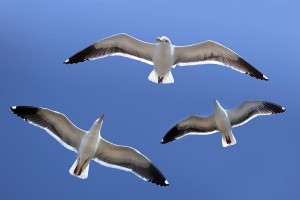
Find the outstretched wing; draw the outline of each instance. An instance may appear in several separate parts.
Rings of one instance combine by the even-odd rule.
[[[227,114],[229,118],[230,122],[233,127],[239,126],[246,123],[257,116],[262,115],[268,115],[285,112],[285,108],[279,105],[270,102],[260,101],[245,101],[245,102],[235,109],[227,110]]]
[[[138,151],[133,148],[126,146],[122,146],[113,144],[101,138],[96,152],[94,157],[95,161],[105,166],[119,169],[132,172],[138,176],[143,179],[161,186],[169,186],[168,182],[164,176],[154,164],[146,157]]]
[[[180,66],[192,65],[205,64],[218,64],[229,67],[233,69],[242,73],[248,74],[253,77],[263,80],[268,80],[268,78],[250,64],[237,54],[233,51],[226,47],[220,44],[213,41],[206,41],[201,43],[193,45],[187,46],[176,46],[174,49],[174,54],[175,56],[174,61],[174,65],[178,64]]]
[[[214,133],[217,131],[217,126],[216,124],[213,116],[205,117],[191,116],[175,125],[175,126],[171,128],[163,138],[161,142],[163,144],[167,143],[185,136],[188,135],[194,134],[199,135],[206,135]]]
[[[107,56],[116,55],[127,57],[134,59],[153,65],[152,59],[152,55],[154,51],[155,44],[149,43],[144,42],[126,34],[117,34],[101,40],[91,45],[72,56],[63,63],[70,64],[87,61],[88,60],[92,60],[105,57]]]
[[[44,108],[39,107],[27,106],[15,106],[11,107],[11,111],[18,116],[22,118],[28,122],[43,129],[44,129],[60,143],[68,149],[75,151],[78,151],[82,137],[85,135],[85,131],[82,130],[75,126],[66,116],[61,113]]]

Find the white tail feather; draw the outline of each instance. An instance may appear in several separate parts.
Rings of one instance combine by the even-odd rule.
[[[165,75],[162,83],[167,84],[174,83],[174,81],[173,76],[171,72],[169,72],[169,73]]]
[[[222,132],[221,136],[222,134],[222,146],[225,147],[231,146],[236,144],[237,143],[235,138],[232,132],[230,131],[229,135],[231,143],[229,145],[226,141],[226,139],[224,134]]]
[[[85,168],[82,172],[80,176],[77,176],[82,179],[86,179],[88,177],[89,169],[89,164],[91,163],[88,163]]]
[[[70,174],[74,176],[82,179],[86,179],[88,177],[89,167],[89,161],[87,165],[86,163],[85,166],[82,166],[83,170],[79,176],[74,173],[76,166],[77,168],[78,163],[78,159],[77,158],[71,167],[69,171],[70,173]]]
[[[174,83],[174,80],[171,72],[170,72],[166,74],[163,79],[162,83],[165,84]],[[158,77],[154,70],[153,70],[148,77],[149,80],[155,83],[158,83]]]
[[[74,171],[78,163],[78,159],[77,158],[69,170],[69,173],[74,176],[76,176],[74,173]]]
[[[158,77],[155,72],[154,70],[153,70],[148,77],[148,81],[149,80],[155,83],[158,83]]]

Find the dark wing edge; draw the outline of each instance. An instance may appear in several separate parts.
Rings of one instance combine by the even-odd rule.
[[[228,51],[226,52],[233,55],[230,56],[234,56],[238,59],[233,59],[229,56],[223,55],[219,53],[213,52],[213,50],[202,55],[195,55],[188,57],[178,55],[176,60],[174,60],[174,65],[178,64],[179,65],[183,66],[187,65],[204,64],[217,64],[225,66],[233,69],[242,73],[250,75],[250,76],[261,80],[265,80],[268,81],[269,79],[262,73],[245,60],[233,51],[230,49],[216,42],[212,41],[208,41],[194,45],[182,47],[178,46],[177,48],[181,49],[188,48],[197,48],[197,45],[201,46],[202,45],[211,44],[215,46],[214,48],[219,48],[223,49],[220,51]]]
[[[271,102],[261,101],[246,101],[238,107],[234,109],[228,111],[228,115],[231,125],[235,127],[238,126],[242,125],[246,123],[257,116],[263,115],[267,115],[283,113],[287,110],[285,108],[277,104]],[[250,104],[255,104],[256,103],[257,105],[250,106],[252,105]],[[236,117],[236,115],[238,116],[240,117]],[[249,107],[249,109],[246,108]]]
[[[89,46],[77,53],[76,53],[64,62],[64,64],[74,64],[82,62],[91,60],[95,57],[97,57],[98,52],[99,54],[103,53],[103,49],[99,49],[99,51],[95,48],[94,44]],[[110,49],[106,50],[109,51],[106,53],[109,53],[117,51],[116,49]]]
[[[108,56],[114,55],[118,55],[131,58],[137,60],[144,62],[148,64],[152,64],[152,59],[151,55],[146,53],[148,49],[144,48],[139,51],[136,49],[140,45],[154,45],[149,43],[146,43],[126,34],[117,34],[101,40],[85,48],[72,56],[63,63],[66,64],[74,64],[82,62],[96,59],[101,58]],[[127,50],[124,45],[124,44],[131,41],[131,46],[128,46]],[[109,43],[111,45],[102,45],[103,42]]]
[[[76,152],[80,144],[81,138],[84,134],[84,131],[80,129],[70,122],[67,117],[60,113],[44,108],[37,107],[31,106],[14,106],[10,108],[13,114],[15,114],[23,119],[29,123],[33,125],[43,129],[59,142],[63,146],[68,149]],[[39,114],[39,112],[43,110],[54,114],[60,117],[62,121],[60,126],[62,126],[66,128],[68,133],[71,133],[71,135],[65,135],[59,126],[56,125],[51,122],[48,122],[44,115],[43,114]]]
[[[108,155],[107,151],[97,151],[94,157],[95,161],[104,166],[118,169],[131,172],[142,179],[146,181],[151,182],[162,187],[166,187],[170,185],[167,180],[159,169],[146,157],[132,147],[116,145],[102,139],[106,143],[105,146],[109,145],[108,150],[110,154],[120,155],[117,159],[112,157]],[[131,159],[128,157],[126,157],[126,153],[130,153],[135,159]],[[141,163],[138,163],[137,159],[141,161]]]
[[[206,135],[211,134],[217,132],[216,127],[213,120],[213,116],[208,117],[204,117],[192,116],[178,123],[174,126],[166,133],[161,142],[161,144],[165,144],[181,138],[192,133],[197,133],[194,135]],[[195,121],[195,120],[200,122],[198,126],[197,125]],[[201,122],[205,122],[203,123],[201,123]]]

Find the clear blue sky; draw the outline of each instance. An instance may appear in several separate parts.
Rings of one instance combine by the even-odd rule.
[[[300,102],[299,87],[300,83],[299,72],[300,19],[299,2],[290,0],[222,1],[184,1],[170,2],[154,0],[146,2],[113,0],[67,1],[20,1],[10,0],[1,2],[0,13],[0,48],[1,52],[0,105],[1,158],[0,199],[172,199],[249,199],[296,200],[300,199],[300,145],[299,120]],[[109,57],[104,59],[73,65],[62,65],[63,61],[86,46],[98,40],[120,32],[127,33],[144,41],[155,42],[155,37],[165,35],[169,37],[175,45],[187,45],[210,39],[227,46],[235,51],[269,77],[269,82],[261,81],[217,65],[206,65],[182,68],[178,67],[173,70],[175,83],[171,85],[158,85],[146,80],[153,67],[144,63],[120,57]],[[104,167],[94,162],[90,166],[89,178],[85,180],[78,179],[70,175],[68,171],[77,156],[64,148],[43,130],[26,123],[10,113],[9,107],[14,105],[29,105],[45,107],[65,113],[78,126],[87,130],[101,113],[107,113],[102,130],[102,136],[113,143],[132,146],[148,156],[165,175],[170,183],[169,188],[162,188],[142,180],[130,173]],[[233,129],[237,142],[235,146],[222,148],[220,134],[205,136],[190,136],[163,146],[160,141],[169,128],[182,119],[193,114],[208,115],[213,112],[213,98],[217,98],[225,108],[232,108],[249,99],[265,100],[277,103],[287,108],[287,113],[257,118],[243,126]]]

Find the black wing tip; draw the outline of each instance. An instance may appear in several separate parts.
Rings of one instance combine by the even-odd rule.
[[[267,76],[263,75],[262,76],[261,80],[269,81],[269,78]]]
[[[10,109],[15,115],[15,110],[16,110],[18,106],[11,106]]]
[[[67,59],[67,60],[62,63],[64,64],[75,64],[87,61],[89,61],[89,59],[74,59],[71,58]]]
[[[271,110],[272,110],[273,114],[282,113],[284,113],[286,110],[286,108],[274,103],[270,102],[265,102],[265,107]]]
[[[284,113],[286,110],[286,108],[284,107],[280,107],[280,111],[277,113]]]
[[[264,75],[263,78],[263,80],[268,81],[269,81],[269,78]]]
[[[68,59],[64,61],[63,64],[73,64],[71,63],[70,63],[70,59]]]
[[[96,49],[94,45],[91,45],[77,53],[66,60],[65,59],[64,64],[74,64],[87,61],[90,60],[90,57],[88,57],[96,51]]]
[[[250,75],[250,76],[260,80],[269,81],[269,78],[262,74],[260,75],[252,74],[247,72],[247,73],[244,74]]]
[[[14,106],[10,107],[10,108],[13,114],[15,114],[20,117],[24,119],[26,119],[26,116],[29,115],[34,115],[38,112],[38,108],[37,107],[29,106]]]
[[[168,187],[169,186],[169,182],[165,179],[164,181],[160,182],[153,180],[149,180],[147,181],[155,184],[161,187]]]
[[[153,183],[157,185],[162,187],[166,187],[169,186],[169,182],[167,180],[161,172],[155,165],[151,163],[148,169],[149,173],[150,171],[151,176],[152,177],[148,179],[148,181]]]
[[[245,72],[245,74],[247,74],[254,78],[262,80],[269,81],[268,77],[263,74],[249,63],[245,60],[243,58],[239,57],[237,61],[237,63],[238,63],[242,66],[246,66],[250,71]]]
[[[247,72],[244,74],[250,75],[250,76],[260,80],[269,81],[269,78],[263,74],[259,73],[260,74],[255,74]]]
[[[161,142],[161,144],[165,144],[173,141],[176,140],[176,137],[175,137],[179,131],[178,129],[178,125],[177,125],[173,127],[166,133]]]
[[[160,143],[162,144],[166,144],[171,142],[177,139],[168,139],[170,140],[165,139],[164,137]]]

